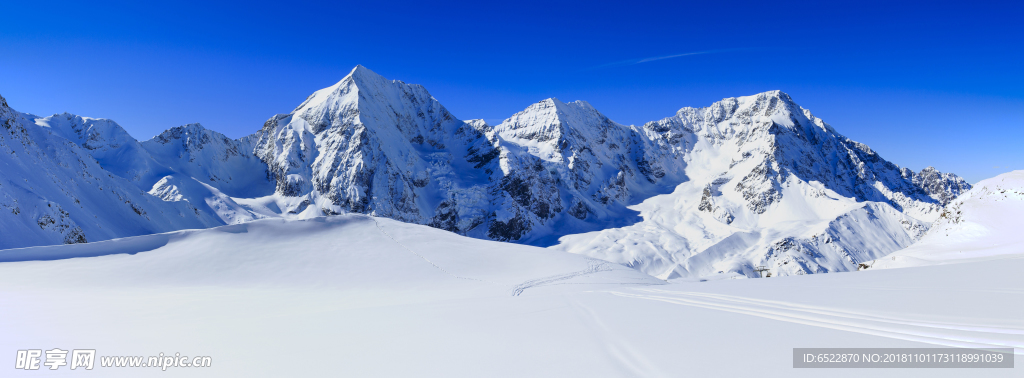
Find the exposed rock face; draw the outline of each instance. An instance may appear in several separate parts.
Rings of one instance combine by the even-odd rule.
[[[505,200],[500,203],[514,215],[507,221],[498,218],[492,228],[498,231],[517,230],[519,234],[498,232],[487,236],[497,240],[520,240],[535,229],[543,229],[544,235],[526,237],[544,244],[541,238],[594,230],[631,223],[636,215],[625,207],[651,195],[669,192],[672,186],[684,179],[681,162],[670,152],[660,149],[638,128],[616,124],[584,101],[565,103],[553,98],[536,103],[494,127],[502,153],[499,157]]]
[[[965,180],[951,173],[943,173],[938,171],[933,167],[929,166],[916,173],[906,168],[902,169],[903,177],[911,180],[913,184],[921,188],[933,198],[937,200],[944,206],[950,203],[959,196],[972,188]]]

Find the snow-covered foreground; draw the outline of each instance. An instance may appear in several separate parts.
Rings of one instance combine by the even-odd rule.
[[[212,368],[99,368],[90,371],[61,369],[55,373],[74,376],[383,376],[556,377],[579,376],[864,376],[1017,376],[1024,356],[1024,258],[914,268],[771,278],[668,283],[619,265],[545,249],[468,238],[428,227],[354,214],[301,221],[271,219],[198,231],[183,231],[86,244],[0,250],[0,351],[12,360],[17,349],[96,349],[99,356],[175,354],[212,357]],[[793,347],[930,347],[935,346],[1016,347],[1018,369],[813,370],[791,368]],[[18,371],[2,366],[3,376],[43,376],[50,371]]]

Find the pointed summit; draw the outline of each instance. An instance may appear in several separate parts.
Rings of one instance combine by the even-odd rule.
[[[561,140],[563,136],[571,134],[590,135],[589,129],[595,126],[607,126],[611,121],[585,101],[577,101],[566,103],[553,97],[538,102],[531,105],[524,110],[507,119],[495,128],[503,137],[532,140],[541,142],[555,140]]]
[[[355,100],[355,98],[345,98],[347,94],[355,93],[361,90],[369,90],[372,88],[379,88],[395,81],[391,81],[361,65],[357,65],[343,78],[335,84],[317,91],[310,95],[304,102],[290,113],[302,115],[309,113],[313,109],[322,107],[325,104],[348,100]]]
[[[13,112],[9,107],[4,97],[0,96],[0,117],[5,118],[7,118],[11,116]]]
[[[419,157],[425,153],[448,151],[450,146],[461,146],[453,151],[464,154],[463,144],[480,137],[479,130],[457,132],[463,124],[453,116],[421,86],[387,79],[362,66],[356,66],[345,78],[333,85],[315,92],[290,114],[275,116],[264,125],[254,151],[270,167],[272,175],[278,184],[278,194],[290,196],[306,195],[314,191],[331,203],[326,208],[329,212],[346,211],[367,211],[378,205],[411,216],[428,210],[419,210],[413,192],[427,183],[423,177],[428,156]],[[373,197],[394,197],[394,193],[387,194],[372,192],[373,188],[387,187],[388,183],[373,182],[380,172],[390,171],[397,177],[406,176],[419,178],[410,179],[406,195],[395,197],[393,202],[370,203]],[[403,171],[397,167],[416,167]]]
[[[163,144],[167,144],[174,140],[181,140],[182,145],[187,149],[201,149],[203,144],[208,143],[211,137],[217,137],[221,139],[227,138],[221,134],[205,128],[199,123],[192,123],[175,127],[166,130],[151,140]]]
[[[387,80],[380,75],[362,65],[356,65],[350,72],[346,77],[358,78],[361,79],[371,79],[375,80],[378,79],[382,79]]]

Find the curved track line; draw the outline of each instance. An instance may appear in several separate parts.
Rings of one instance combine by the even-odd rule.
[[[920,327],[935,328],[969,332],[979,332],[1012,335],[1024,335],[1024,329],[986,326],[978,326],[967,324],[925,321],[910,319],[904,319],[858,312],[853,312],[818,306],[807,305],[789,302],[766,300],[718,294],[689,292],[685,293],[654,289],[636,289],[642,291],[707,298],[726,302],[743,303],[750,303],[772,308],[788,310],[793,309],[816,314],[862,320]]]
[[[757,302],[770,302],[739,297],[717,298],[715,294],[680,292],[669,292],[653,289],[637,289],[641,291],[660,291],[662,295],[635,294],[618,292],[609,292],[615,295],[743,314],[800,324],[855,332],[905,340],[960,347],[982,348],[1001,347],[1013,347],[1018,354],[1024,354],[1024,339],[1013,329],[1005,329],[1012,332],[998,332],[999,328],[970,326],[953,329],[944,323],[937,327],[929,326],[930,322],[919,322],[872,316],[859,316],[832,310],[805,310],[808,306],[783,302],[767,305]]]
[[[512,296],[518,296],[524,291],[529,288],[546,285],[551,283],[588,275],[603,271],[610,271],[611,269],[606,262],[595,260],[590,260],[588,268],[583,270],[579,271],[539,278],[533,280],[529,280],[512,287]]]

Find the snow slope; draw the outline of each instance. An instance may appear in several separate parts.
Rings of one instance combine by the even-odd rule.
[[[1024,257],[1024,197],[1024,171],[1013,171],[979,182],[969,191],[947,205],[935,224],[920,241],[907,248],[875,261],[866,263],[872,269],[881,269],[955,263],[980,260],[1017,259]]]
[[[212,368],[95,368],[91,371],[61,369],[51,373],[63,376],[359,376],[530,377],[822,376],[823,370],[792,368],[792,347],[866,347],[1007,346],[1017,348],[1016,364],[1024,363],[1024,281],[1018,273],[1024,260],[987,261],[912,269],[749,280],[667,283],[619,265],[528,246],[468,238],[433,228],[355,214],[298,221],[271,219],[204,230],[182,231],[77,245],[37,247],[0,251],[0,350],[96,348],[98,356],[175,354],[212,357]],[[1016,369],[874,369],[875,376],[1016,376]],[[829,369],[829,376],[863,376],[863,369]],[[5,376],[41,375],[7,368]]]

